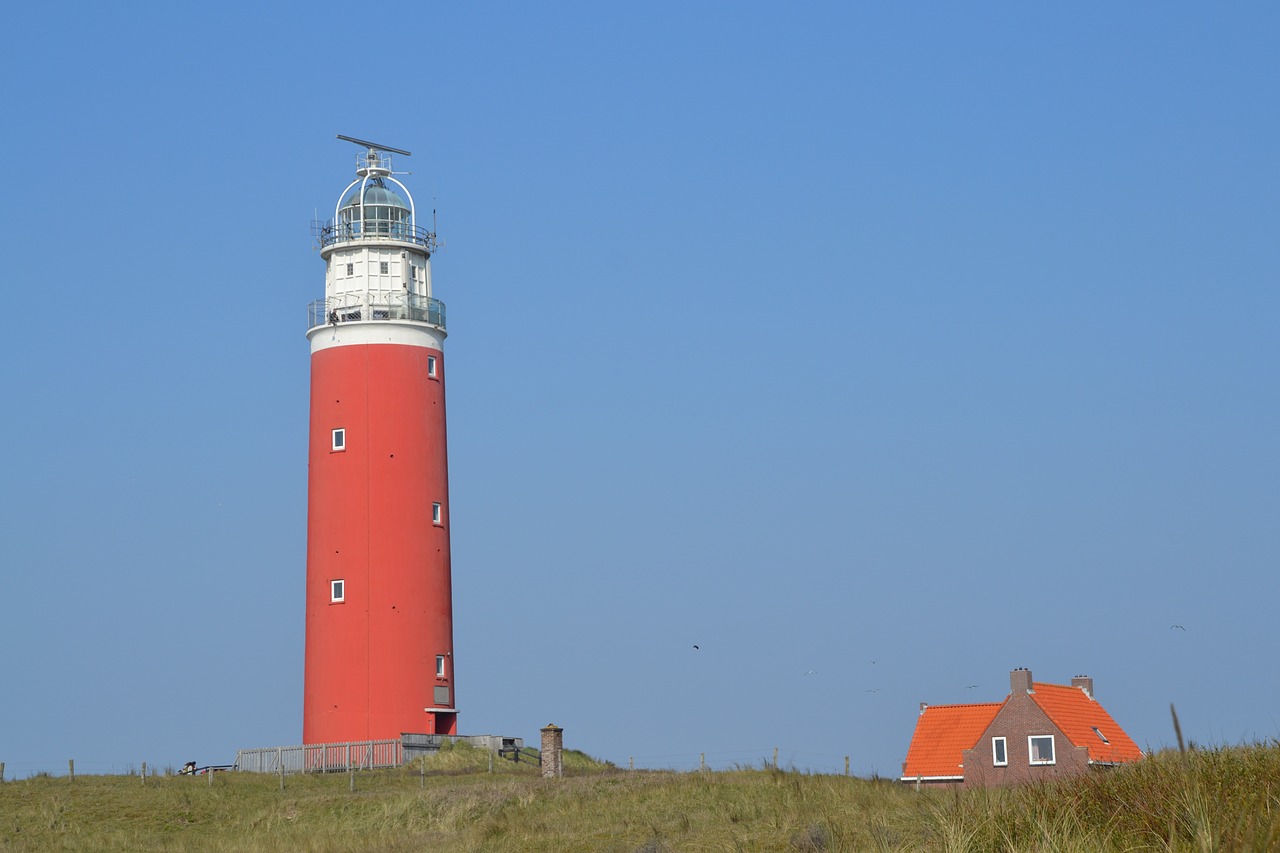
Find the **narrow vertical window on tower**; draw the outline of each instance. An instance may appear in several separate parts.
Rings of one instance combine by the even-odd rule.
[[[427,356],[427,372],[428,376],[433,378],[437,376],[436,356]]]
[[[351,278],[354,274],[354,263],[346,263],[346,276]]]
[[[445,655],[436,655],[437,673],[437,678],[445,678]]]
[[[345,450],[345,428],[337,428],[332,430],[332,451],[341,451]]]
[[[380,261],[380,274],[389,274],[389,262],[385,261]]]
[[[432,520],[434,524],[438,525],[442,524],[442,505],[438,502],[432,503]]]
[[[336,579],[330,581],[331,587],[331,603],[340,603],[345,601],[345,582],[341,579]]]

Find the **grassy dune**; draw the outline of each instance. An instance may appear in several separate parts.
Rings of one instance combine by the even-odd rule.
[[[568,752],[565,779],[541,780],[535,767],[496,760],[490,774],[488,753],[460,746],[404,770],[356,773],[354,793],[346,774],[289,776],[282,792],[278,777],[235,773],[217,774],[211,787],[205,777],[80,776],[75,779],[40,777],[0,784],[0,851],[425,851],[726,851],[811,850],[886,851],[1061,851],[1144,851],[1237,853],[1280,849],[1280,748],[1274,744],[1157,755],[1142,763],[1068,783],[998,791],[915,790],[894,782],[761,769],[707,773],[629,772]]]

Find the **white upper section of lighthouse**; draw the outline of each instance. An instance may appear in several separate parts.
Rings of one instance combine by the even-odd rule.
[[[393,176],[390,152],[410,153],[347,137],[339,137],[365,146],[367,150],[356,159],[356,178],[340,193],[332,218],[319,229],[321,256],[326,263],[325,297],[310,304],[308,333],[313,350],[341,344],[336,333],[340,327],[346,342],[405,342],[404,338],[422,338],[423,345],[439,348],[445,336],[444,304],[433,297],[430,259],[437,246],[435,232],[418,225],[413,198],[407,187]],[[335,335],[323,336],[316,334],[326,326],[334,327]]]

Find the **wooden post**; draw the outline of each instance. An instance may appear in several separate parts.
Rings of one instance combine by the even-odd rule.
[[[420,788],[423,789],[425,788],[425,756],[424,756],[418,760],[420,760]]]
[[[355,779],[354,768],[348,766],[349,784],[349,789],[351,792],[355,792]]]
[[[4,774],[5,764],[4,762],[0,762],[0,783],[4,783]]]
[[[632,756],[630,757],[629,758],[629,770],[634,771],[634,757]]]
[[[141,775],[142,783],[145,787],[146,782],[147,772],[147,764],[144,760],[141,764]]]
[[[844,758],[844,774],[846,777],[850,775],[850,758],[847,754]]]
[[[69,780],[74,781],[75,774],[74,769],[74,759],[69,759]]]
[[[208,778],[208,786],[212,788],[213,784],[214,770],[210,766],[206,771]]]
[[[285,774],[282,753],[282,748],[278,748],[278,760],[279,782],[281,791],[285,791]]]
[[[705,756],[705,752],[700,753],[700,771],[705,772],[706,768]]]
[[[773,765],[775,770],[779,769],[778,768],[778,757],[779,749],[775,746],[773,753]]]

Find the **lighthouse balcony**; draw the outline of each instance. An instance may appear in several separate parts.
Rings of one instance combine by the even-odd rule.
[[[309,303],[309,329],[330,324],[367,321],[406,321],[423,323],[445,330],[445,304],[436,298],[401,294],[369,293],[351,293]]]
[[[430,230],[402,221],[382,219],[364,221],[330,222],[322,226],[317,223],[313,226],[313,235],[318,236],[321,250],[340,244],[356,242],[381,241],[408,243],[423,247],[433,254],[437,247],[436,234]]]

